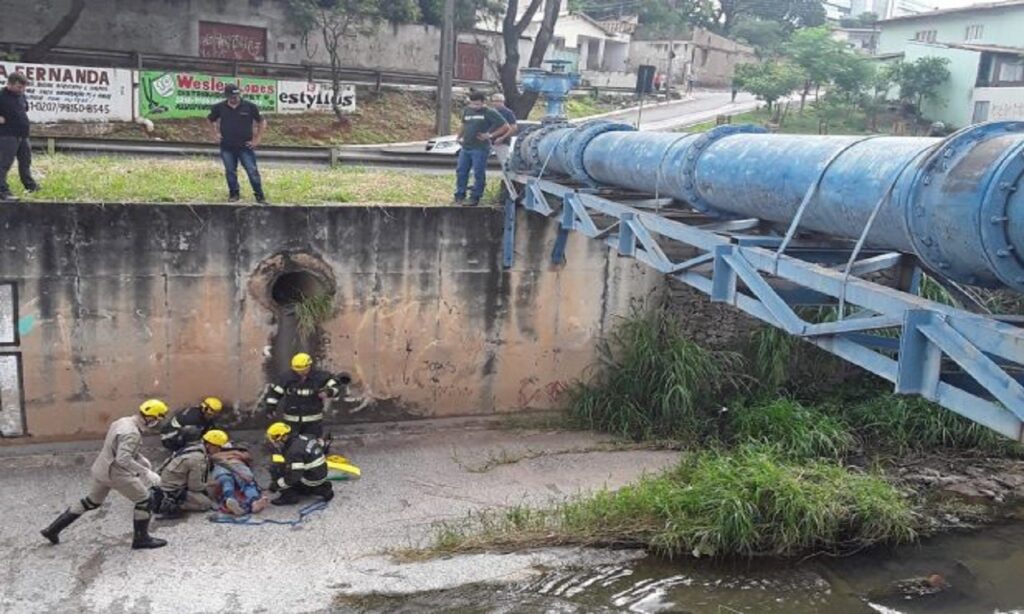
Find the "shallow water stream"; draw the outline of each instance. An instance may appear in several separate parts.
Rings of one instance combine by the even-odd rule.
[[[400,596],[369,596],[346,601],[337,611],[346,612],[572,613],[593,612],[664,612],[725,614],[735,612],[823,613],[836,614],[859,613],[1024,613],[1024,523],[1018,522],[977,532],[939,536],[917,545],[890,550],[877,550],[842,559],[816,558],[797,563],[765,562],[724,565],[698,560],[669,561],[648,558],[630,564],[581,569],[548,571],[527,582],[502,586],[467,586],[449,590]]]

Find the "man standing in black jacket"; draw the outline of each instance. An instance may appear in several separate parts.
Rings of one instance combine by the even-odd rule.
[[[15,160],[17,160],[20,179],[25,189],[30,192],[37,190],[38,186],[31,176],[31,149],[29,139],[30,122],[28,116],[28,104],[24,93],[29,81],[22,73],[14,72],[8,76],[6,87],[0,91],[0,201],[14,200],[7,183],[7,175]]]

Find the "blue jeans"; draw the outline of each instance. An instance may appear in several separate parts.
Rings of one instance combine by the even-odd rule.
[[[221,146],[220,153],[225,169],[225,174],[230,196],[237,196],[241,193],[238,181],[237,168],[240,161],[247,175],[255,197],[261,200],[264,195],[260,176],[257,166],[255,151],[247,147],[235,148],[228,148]]]
[[[486,167],[490,151],[486,148],[469,149],[463,148],[459,153],[456,171],[456,190],[454,195],[456,200],[463,200],[466,196],[470,170],[472,169],[474,177],[474,183],[471,194],[471,201],[479,201],[483,195],[486,183]]]

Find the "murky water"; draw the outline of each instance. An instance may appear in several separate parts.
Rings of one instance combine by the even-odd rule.
[[[409,612],[508,613],[658,612],[731,614],[739,612],[820,613],[838,614],[859,613],[912,614],[1024,613],[1024,522],[967,534],[949,535],[927,540],[923,544],[890,551],[875,551],[841,559],[814,559],[798,563],[762,562],[726,565],[694,560],[670,561],[647,559],[628,565],[610,565],[587,569],[549,571],[526,583],[507,586],[469,586],[451,590],[400,596],[371,596],[347,602],[339,611],[404,613]]]

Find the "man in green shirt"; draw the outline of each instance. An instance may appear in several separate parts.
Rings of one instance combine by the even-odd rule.
[[[496,111],[485,106],[486,96],[480,92],[472,92],[469,97],[469,101],[462,114],[462,126],[459,132],[458,139],[462,147],[459,154],[456,172],[457,177],[455,196],[455,205],[477,206],[484,192],[486,181],[486,167],[492,140],[502,137],[510,129],[504,118]],[[472,169],[474,177],[474,183],[468,202],[466,198],[469,176]]]

